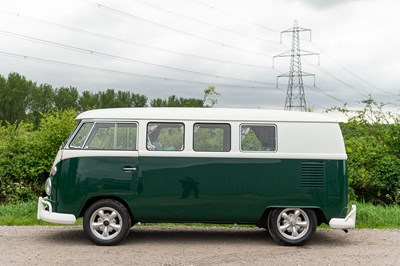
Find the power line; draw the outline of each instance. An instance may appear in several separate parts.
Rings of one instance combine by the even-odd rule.
[[[175,32],[185,35],[193,37],[205,41],[222,46],[250,53],[267,57],[271,57],[271,55],[266,54],[246,49],[226,43],[221,42],[202,36],[188,32],[160,23],[144,18],[135,15],[130,13],[107,6],[90,0],[85,0],[91,4],[91,5],[96,7],[100,9],[103,9],[109,12],[125,17],[155,26],[159,27]]]
[[[194,2],[195,2],[212,10],[218,11],[220,13],[233,18],[239,21],[243,21],[254,26],[261,28],[265,30],[271,31],[276,33],[280,33],[280,32],[276,30],[254,22],[245,18],[238,16],[232,14],[216,7],[214,6],[209,5],[198,0],[190,0]]]
[[[193,17],[189,16],[170,10],[167,9],[145,1],[139,0],[133,0],[142,4],[169,14],[170,14],[183,18],[187,20],[193,21],[197,23],[209,26],[217,29],[235,34],[243,37],[255,39],[261,41],[273,43],[277,44],[281,44],[279,42],[272,40],[266,39],[241,32],[234,30],[221,26],[206,22],[207,21],[200,20]]]
[[[84,30],[77,28],[71,27],[56,23],[31,17],[17,13],[11,12],[19,17],[23,17],[35,20],[42,23],[63,28],[66,29],[82,33],[106,39],[123,42],[128,44],[135,45],[139,45],[148,48],[164,52],[167,52],[195,58],[217,62],[237,65],[249,67],[256,67],[270,69],[270,67],[253,65],[241,63],[222,60],[204,57],[168,50],[158,47],[142,44],[136,43],[131,41],[100,34]],[[124,72],[112,70],[106,70],[106,71],[110,71],[114,73],[120,72],[125,74],[129,72]],[[243,88],[246,87],[257,88],[261,88],[263,87],[247,86],[238,86]],[[238,85],[234,85],[220,84],[223,86],[236,86]],[[104,69],[99,69],[99,71],[105,71]],[[161,78],[162,79],[169,80],[168,78]],[[186,81],[182,80],[182,82],[189,82],[191,81]],[[136,75],[134,72],[130,74]],[[198,82],[190,82],[193,83],[200,83]],[[352,85],[347,84],[348,87]],[[87,67],[86,65],[82,67]],[[203,84],[208,84],[204,82]],[[157,77],[155,78],[159,78],[161,77]],[[31,60],[33,59],[28,59]],[[273,87],[268,87],[271,88]]]
[[[118,74],[130,76],[142,77],[146,78],[159,80],[164,81],[170,81],[188,83],[195,84],[220,86],[223,87],[248,88],[257,89],[277,89],[273,86],[269,87],[263,86],[251,86],[230,84],[220,83],[216,83],[197,81],[179,79],[163,77],[155,76],[151,75],[141,74],[131,72],[127,72],[109,69],[95,67],[84,65],[53,60],[36,57],[29,56],[18,54],[2,51],[0,51],[0,55],[21,59],[28,60],[45,63],[56,65],[82,69],[94,71],[106,72],[107,73]],[[276,90],[280,91],[279,89]]]
[[[351,89],[356,92],[365,97],[369,97],[370,96],[361,91],[360,89],[353,86],[344,81],[332,74],[327,70],[321,66],[317,67],[320,68],[322,72],[329,76],[340,83]]]
[[[149,45],[111,36],[98,33],[82,29],[61,24],[38,18],[15,12],[7,10],[0,10],[7,14],[11,14],[19,18],[23,18],[31,20],[36,22],[54,27],[56,27],[71,31],[80,33],[88,35],[107,40],[116,41],[130,45],[138,46],[154,50],[159,52],[163,52],[197,59],[226,64],[236,65],[238,66],[255,68],[266,69],[271,69],[271,66],[249,64],[214,58],[191,54],[178,51],[171,50],[156,46]]]
[[[246,82],[258,83],[266,85],[270,85],[273,83],[243,79],[230,77],[222,75],[211,74],[202,72],[195,71],[163,65],[157,64],[135,59],[113,55],[91,50],[50,41],[42,39],[20,34],[14,33],[8,31],[0,30],[0,34],[10,36],[15,38],[22,39],[59,48],[71,50],[77,52],[98,56],[108,58],[125,61],[132,63],[141,64],[154,67],[177,71],[199,75],[207,76],[220,79],[220,78],[230,80]]]
[[[393,95],[393,93],[391,93],[385,90],[379,88],[373,85],[369,82],[357,75],[346,67],[341,64],[331,56],[324,51],[315,44],[316,43],[311,42],[311,44],[321,51],[323,53],[335,63],[351,75],[365,84],[375,89],[385,93],[389,95]]]
[[[346,101],[344,101],[341,99],[328,93],[322,89],[316,86],[312,86],[304,85],[308,88],[313,90],[317,92],[319,92],[330,98],[335,100],[343,104],[346,104]]]
[[[348,83],[337,77],[326,69],[320,65],[316,66],[310,63],[306,60],[305,60],[307,65],[311,65],[312,67],[317,68],[323,73],[331,78],[345,86],[350,89],[364,97],[369,97],[369,95],[365,94],[361,89],[351,85]]]

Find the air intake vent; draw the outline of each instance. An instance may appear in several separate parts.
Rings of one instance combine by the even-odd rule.
[[[304,161],[302,162],[301,163],[301,186],[305,188],[320,188],[324,187],[325,173],[325,163],[322,161]]]

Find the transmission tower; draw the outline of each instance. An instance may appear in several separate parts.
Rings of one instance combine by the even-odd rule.
[[[276,57],[291,57],[290,66],[290,71],[281,75],[277,76],[277,88],[278,86],[278,79],[282,77],[288,77],[288,85],[285,104],[285,110],[293,110],[306,111],[307,107],[304,90],[303,81],[303,76],[314,76],[314,87],[315,85],[315,75],[310,73],[304,72],[302,71],[301,62],[301,56],[310,55],[318,55],[318,66],[319,64],[319,54],[317,53],[306,51],[300,49],[300,32],[310,32],[310,42],[311,40],[311,30],[309,29],[298,27],[296,19],[294,22],[294,27],[290,29],[282,31],[280,36],[282,44],[282,34],[287,33],[292,33],[292,46],[291,50],[281,53],[273,57],[273,68],[274,66],[274,61]]]

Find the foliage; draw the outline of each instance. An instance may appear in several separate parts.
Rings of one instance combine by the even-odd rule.
[[[78,104],[77,104],[79,96],[79,94],[77,88],[73,87],[63,87],[55,89],[54,94],[54,105],[56,110],[77,109],[78,109]]]
[[[67,110],[63,112],[59,111],[43,115],[38,129],[34,130],[33,124],[25,122],[14,124],[7,123],[7,125],[0,127],[0,203],[13,203],[30,200],[34,195],[42,192],[43,183],[47,176],[58,148],[62,142],[66,140],[76,124],[74,120],[76,112],[72,110]]]
[[[204,90],[203,105],[207,107],[213,107],[218,104],[218,100],[215,98],[213,97],[220,96],[220,93],[217,92],[215,87],[213,86],[209,86]]]
[[[191,98],[178,98],[174,95],[173,95],[171,96],[170,96],[166,99],[157,98],[152,100],[150,104],[153,107],[203,107],[203,101],[199,99]]]
[[[148,99],[146,96],[126,91],[116,91],[109,89],[105,91],[95,92],[84,91],[81,95],[76,87],[66,87],[54,88],[48,84],[37,84],[16,73],[10,73],[7,78],[0,76],[0,121],[2,125],[18,123],[22,121],[30,121],[36,129],[40,124],[41,114],[59,110],[63,110],[72,109],[82,111],[98,108],[135,107],[146,107]]]
[[[41,117],[41,114],[51,112],[54,108],[54,103],[55,93],[51,85],[47,84],[40,84],[42,85],[32,87],[28,100],[28,108],[27,112],[28,120],[33,122],[34,126],[38,128]]]
[[[79,111],[86,111],[91,109],[106,108],[133,107],[147,107],[148,99],[146,96],[128,91],[116,91],[112,89],[96,92],[84,91],[80,94],[77,88],[73,87],[66,87],[54,88],[48,84],[37,84],[27,79],[23,76],[17,73],[10,73],[7,78],[0,76],[0,122],[4,125],[8,123],[12,124],[17,122],[26,121],[32,122],[35,128],[39,126],[41,114],[61,110],[73,109]],[[157,98],[150,101],[151,107],[214,107],[217,103],[215,97],[220,95],[212,85],[204,90],[203,99],[189,98],[183,98],[172,95],[165,99]]]
[[[351,189],[352,197],[358,200],[364,200],[369,202],[389,204],[392,203],[400,204],[400,146],[399,129],[400,131],[399,116],[383,110],[385,104],[377,103],[372,98],[362,101],[365,106],[362,110],[348,110],[345,105],[343,108],[334,108],[348,116],[348,122],[341,124],[348,156],[348,164],[349,184]]]
[[[26,111],[28,104],[29,95],[31,90],[37,85],[31,81],[26,80],[26,78],[16,73],[10,73],[7,79],[1,76],[0,77],[0,119],[4,125],[6,121],[12,123],[24,120],[26,116]]]
[[[128,107],[146,107],[148,98],[146,96],[129,92],[125,92],[121,91],[116,92],[112,89],[108,89],[108,90],[101,92],[91,94],[98,99],[97,108],[107,108]],[[81,110],[88,110],[81,107]]]
[[[213,107],[218,103],[217,99],[213,98],[216,96],[220,96],[220,95],[213,86],[209,86],[204,90],[204,94],[203,99],[189,98],[178,98],[174,95],[169,96],[167,99],[165,99],[158,98],[151,100],[150,106],[154,107]]]

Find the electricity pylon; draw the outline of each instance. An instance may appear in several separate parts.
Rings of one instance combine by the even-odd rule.
[[[277,57],[291,57],[290,66],[290,71],[281,75],[277,76],[277,88],[278,86],[278,79],[282,77],[289,77],[285,105],[285,110],[293,110],[306,111],[307,107],[304,90],[303,81],[303,76],[314,76],[314,87],[315,85],[315,75],[310,73],[304,72],[302,71],[301,62],[301,56],[310,55],[318,55],[318,66],[319,64],[319,54],[317,53],[306,51],[300,49],[300,42],[299,33],[301,32],[310,31],[310,42],[311,40],[311,30],[309,29],[298,27],[296,19],[294,22],[294,27],[290,29],[281,32],[281,44],[282,42],[282,33],[292,33],[292,46],[291,50],[284,52],[273,57],[273,68],[274,66],[274,59]]]

